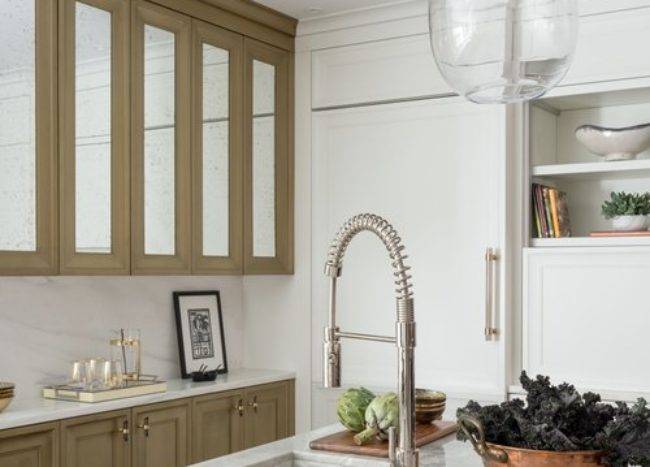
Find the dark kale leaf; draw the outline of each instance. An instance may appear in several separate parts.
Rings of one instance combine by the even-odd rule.
[[[482,406],[471,400],[466,407],[458,409],[457,416],[465,414],[479,419],[484,426],[486,441],[497,444],[530,449],[558,451],[603,449],[609,451],[608,461],[615,467],[621,467],[630,463],[635,465],[650,466],[650,411],[645,400],[641,399],[631,408],[619,401],[616,406],[601,402],[600,395],[588,392],[582,395],[572,385],[565,383],[553,387],[549,377],[538,376],[533,380],[523,371],[519,380],[527,393],[526,402],[516,399],[497,405]],[[467,439],[460,430],[457,437],[462,440]]]

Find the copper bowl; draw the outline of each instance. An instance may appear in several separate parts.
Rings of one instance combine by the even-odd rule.
[[[458,418],[458,426],[468,438],[476,451],[482,458],[485,467],[501,467],[505,466],[516,467],[584,467],[605,466],[609,465],[605,460],[607,451],[565,451],[559,452],[555,451],[533,450],[493,444],[485,442],[484,430],[480,421],[473,417],[464,415]]]

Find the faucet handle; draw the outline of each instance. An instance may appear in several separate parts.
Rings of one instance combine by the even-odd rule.
[[[397,442],[396,437],[397,432],[396,431],[396,427],[392,426],[388,428],[388,440],[389,444],[388,448],[389,452],[389,458],[391,465],[395,465],[396,457]]]

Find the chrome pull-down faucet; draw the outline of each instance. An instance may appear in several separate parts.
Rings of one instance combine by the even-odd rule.
[[[419,459],[415,443],[415,411],[414,354],[416,330],[415,324],[412,286],[408,272],[410,268],[403,263],[406,258],[401,239],[391,224],[381,217],[371,214],[360,214],[349,219],[340,230],[331,245],[324,271],[330,281],[329,308],[329,321],[324,330],[323,359],[323,383],[326,388],[340,387],[341,359],[340,338],[348,338],[395,343],[398,351],[398,383],[399,425],[398,442],[396,447],[394,431],[390,433],[391,442],[389,446],[391,463],[397,467],[418,467]],[[336,286],[342,270],[342,260],[348,245],[356,235],[363,231],[371,231],[379,237],[388,250],[392,265],[395,285],[397,318],[396,322],[395,337],[346,332],[340,331],[336,324]]]

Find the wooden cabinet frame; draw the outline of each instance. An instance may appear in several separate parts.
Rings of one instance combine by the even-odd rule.
[[[293,55],[288,52],[246,37],[244,43],[244,192],[244,274],[292,274],[294,266],[294,141],[293,102],[294,98]],[[273,65],[275,69],[275,238],[275,257],[254,257],[253,252],[253,148],[253,60]]]
[[[32,467],[59,467],[59,438],[58,423],[54,422],[5,430],[0,430],[0,456],[6,459],[13,454],[21,456],[33,451],[39,462]]]
[[[192,402],[192,463],[198,463],[210,459],[206,453],[207,447],[203,441],[218,433],[203,431],[209,428],[205,422],[206,414],[224,412],[229,413],[220,420],[230,428],[230,443],[228,447],[228,454],[242,450],[244,446],[244,394],[242,390],[235,390],[226,392],[195,397]],[[213,449],[215,443],[223,442],[223,439],[215,439],[212,443]]]
[[[173,423],[177,435],[173,442],[178,456],[174,465],[186,465],[191,463],[191,430],[192,424],[191,411],[191,399],[181,399],[175,401],[136,407],[132,408],[132,422],[133,426],[132,435],[132,467],[146,467],[150,465],[147,456],[147,443],[161,441],[155,437],[155,433],[159,428],[161,423]]]
[[[36,174],[35,186],[36,192],[36,251],[0,251],[0,274],[9,275],[43,275],[56,274],[58,270],[58,189],[57,136],[56,132],[57,124],[56,108],[57,98],[57,78],[56,73],[57,55],[57,13],[55,0],[35,0],[36,13],[35,26],[36,35],[35,52],[36,77],[35,82],[35,152]]]
[[[61,431],[61,465],[67,467],[91,467],[97,465],[106,465],[102,460],[85,459],[77,458],[76,445],[80,440],[88,441],[94,436],[110,435],[110,440],[113,459],[116,463],[111,467],[131,467],[131,436],[132,430],[131,413],[129,409],[107,412],[76,418],[62,420],[60,425]],[[105,439],[99,439],[98,443],[105,442]]]
[[[61,259],[60,274],[126,274],[130,273],[129,234],[130,229],[129,188],[129,36],[129,9],[127,0],[60,0],[59,16],[60,24],[60,100],[59,105],[60,127],[60,152],[61,156],[60,175]],[[111,13],[111,113],[110,117],[111,139],[111,254],[76,252],[75,218],[76,214],[75,200],[76,158],[75,124],[76,91],[75,34],[75,10],[77,1]]]
[[[190,178],[190,77],[191,18],[141,0],[133,0],[132,5],[132,149],[132,273],[137,274],[180,274],[189,273],[191,268],[191,209]],[[145,255],[144,234],[144,105],[144,28],[145,24],[160,28],[175,34],[175,170],[174,174],[175,186],[175,255]]]
[[[193,20],[192,47],[192,66],[193,74],[192,101],[193,105],[192,120],[192,198],[193,220],[193,242],[192,271],[198,274],[207,273],[241,274],[243,249],[242,235],[243,231],[242,154],[242,105],[243,79],[242,66],[243,38],[239,35],[198,20]],[[228,68],[229,82],[229,165],[228,169],[229,217],[228,223],[229,233],[229,255],[220,257],[203,255],[203,77],[202,44],[208,44],[229,52],[229,64]]]

